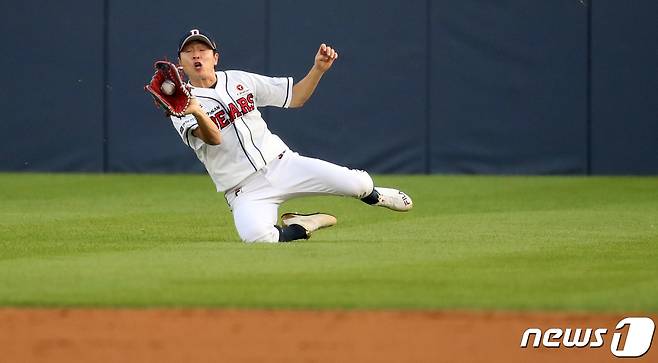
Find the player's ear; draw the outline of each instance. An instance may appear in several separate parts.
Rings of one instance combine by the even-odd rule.
[[[219,52],[215,51],[214,54],[214,58],[215,60],[214,65],[216,66],[219,62]]]

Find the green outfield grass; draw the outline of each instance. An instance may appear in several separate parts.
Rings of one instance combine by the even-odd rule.
[[[309,241],[281,244],[246,244],[239,242],[223,195],[215,193],[210,179],[204,175],[0,174],[0,306],[189,306],[295,308],[383,308],[616,311],[658,312],[658,177],[639,178],[423,176],[376,176],[377,185],[400,187],[414,197],[415,209],[405,214],[367,206],[353,199],[332,197],[301,199],[286,203],[280,211],[329,212],[338,216],[338,226],[317,232]]]

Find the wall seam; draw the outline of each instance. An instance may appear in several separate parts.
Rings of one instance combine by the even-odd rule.
[[[593,0],[589,0],[586,4],[587,12],[587,48],[586,71],[586,174],[591,176],[592,172],[592,96],[592,6]]]
[[[103,43],[102,90],[102,146],[102,171],[105,173],[109,171],[109,129],[108,125],[109,119],[109,103],[108,99],[109,95],[109,33],[109,0],[103,0]]]
[[[425,98],[426,98],[425,107],[425,174],[431,174],[432,170],[431,165],[431,107],[431,61],[432,63],[431,51],[431,0],[426,0],[426,42],[425,46],[426,56],[426,81]]]
[[[264,59],[264,75],[270,76],[270,57],[271,49],[270,38],[271,16],[270,17],[271,9],[271,5],[270,0],[264,0]],[[265,120],[269,120],[270,112],[269,108],[264,108],[263,115]]]

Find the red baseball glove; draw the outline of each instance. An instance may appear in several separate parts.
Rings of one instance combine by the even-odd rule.
[[[184,116],[185,111],[189,105],[192,96],[187,85],[183,83],[180,71],[176,65],[168,61],[156,61],[154,65],[156,71],[149,84],[145,86],[145,90],[149,92],[153,97],[156,104],[164,109],[167,115],[174,115],[180,117]],[[173,88],[171,84],[167,85],[163,88],[163,84],[167,81],[173,82]]]

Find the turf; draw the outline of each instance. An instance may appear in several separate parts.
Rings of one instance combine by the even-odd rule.
[[[384,308],[606,311],[658,312],[658,177],[503,177],[481,176],[376,176],[376,184],[403,188],[414,198],[415,206],[410,213],[396,213],[346,198],[326,197],[294,200],[284,204],[281,211],[327,211],[339,217],[338,226],[317,232],[309,241],[283,244],[246,244],[239,242],[223,195],[214,192],[209,177],[202,175],[24,174],[0,174],[0,306],[169,306],[291,308]]]

